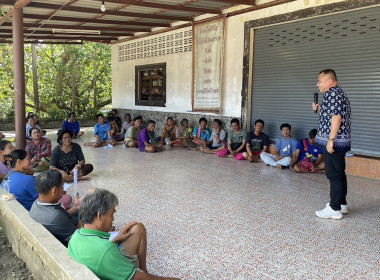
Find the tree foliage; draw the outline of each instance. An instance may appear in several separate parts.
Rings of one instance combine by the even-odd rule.
[[[54,118],[61,118],[66,116],[74,107],[77,115],[92,116],[101,108],[111,103],[111,93],[112,89],[111,76],[111,49],[109,45],[94,43],[85,43],[82,45],[48,45],[40,44],[36,45],[37,57],[38,92],[39,98],[40,116]],[[0,118],[6,118],[12,117],[14,113],[13,59],[12,48],[12,44],[0,44],[0,103],[2,110],[0,110]],[[32,52],[31,45],[26,44],[24,48],[26,91],[26,110],[36,112],[34,101],[32,59]]]

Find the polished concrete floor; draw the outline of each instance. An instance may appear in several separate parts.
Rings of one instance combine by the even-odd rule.
[[[82,147],[87,161],[95,166],[91,181],[79,183],[78,190],[82,194],[90,187],[105,188],[117,194],[120,204],[115,215],[115,226],[119,228],[129,221],[137,220],[146,226],[148,234],[148,251],[147,256],[148,270],[155,275],[179,277],[183,279],[352,279],[380,279],[380,181],[348,176],[348,197],[349,213],[341,220],[324,220],[315,216],[314,211],[322,209],[329,200],[328,182],[324,174],[296,174],[291,171],[268,167],[261,163],[250,163],[227,158],[222,158],[180,148],[169,148],[157,154],[142,153],[135,149],[126,149],[120,145],[110,149]],[[87,129],[84,138],[75,141],[81,144],[90,139],[91,129]],[[68,192],[73,194],[73,187]]]

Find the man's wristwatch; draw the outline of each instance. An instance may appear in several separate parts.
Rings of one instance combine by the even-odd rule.
[[[329,138],[329,141],[334,141],[336,139],[334,138]]]

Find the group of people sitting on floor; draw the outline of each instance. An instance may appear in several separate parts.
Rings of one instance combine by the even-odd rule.
[[[240,121],[234,117],[231,121],[231,129],[228,134],[222,127],[222,122],[218,118],[213,121],[212,132],[207,127],[207,122],[206,118],[200,118],[199,125],[192,129],[187,118],[180,120],[180,125],[176,125],[172,117],[167,118],[167,122],[160,137],[155,136],[155,121],[149,120],[144,125],[141,115],[132,119],[130,114],[125,114],[126,121],[121,125],[121,119],[117,115],[117,110],[112,110],[106,120],[103,114],[97,114],[97,123],[94,128],[94,140],[83,145],[97,147],[108,145],[113,146],[122,141],[126,148],[137,148],[142,152],[157,152],[163,150],[164,145],[172,147],[184,147],[191,150],[199,150],[205,153],[215,154],[219,157],[233,157],[239,160],[247,160],[251,162],[262,160],[266,165],[275,166],[280,168],[289,167],[296,172],[319,172],[324,170],[323,155],[322,150],[314,146],[317,129],[312,129],[309,133],[309,137],[298,141],[291,137],[291,124],[285,123],[280,126],[282,137],[276,142],[274,155],[269,153],[269,140],[267,135],[263,133],[264,121],[260,119],[255,121],[254,130],[249,133],[240,127]]]
[[[91,188],[82,199],[77,195],[74,200],[63,191],[64,182],[73,182],[74,169],[78,170],[78,180],[85,180],[93,169],[92,164],[86,164],[80,144],[71,142],[73,138],[83,135],[75,118],[75,114],[71,113],[58,134],[58,145],[52,150],[50,139],[42,136],[39,128],[28,119],[30,140],[24,150],[14,150],[11,142],[0,139],[0,177],[2,188],[6,183],[9,190],[30,214],[35,221],[41,224],[48,230],[63,244],[68,247],[69,254],[77,261],[87,266],[101,279],[138,279],[149,276],[146,266],[146,253],[147,243],[145,227],[140,223],[132,222],[127,225],[110,241],[110,233],[113,229],[113,217],[118,200],[114,194],[106,190]],[[285,123],[280,126],[282,137],[276,142],[274,155],[269,153],[269,138],[263,131],[264,120],[255,120],[254,130],[249,133],[240,127],[239,119],[231,119],[231,130],[228,134],[223,128],[220,120],[214,119],[212,131],[207,128],[207,119],[201,118],[198,126],[192,129],[187,119],[182,119],[178,127],[172,117],[168,118],[161,137],[155,137],[155,121],[149,120],[144,126],[141,115],[133,119],[126,113],[126,121],[122,124],[115,111],[106,120],[102,114],[97,115],[98,122],[95,126],[93,142],[84,143],[91,146],[114,145],[121,139],[127,148],[137,148],[142,152],[156,152],[162,150],[164,144],[173,147],[184,147],[191,150],[198,150],[204,153],[215,154],[219,157],[232,157],[238,160],[247,160],[251,162],[264,161],[267,165],[281,167],[287,166],[297,172],[318,172],[324,169],[322,150],[314,146],[317,129],[312,129],[308,137],[297,142],[291,135],[291,126]],[[35,171],[41,172],[36,178],[32,176]],[[116,139],[115,132],[119,135]]]

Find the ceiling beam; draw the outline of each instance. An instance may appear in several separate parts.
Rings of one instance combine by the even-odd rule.
[[[27,39],[32,40],[86,40],[104,40],[102,39],[109,40],[115,40],[119,39],[117,37],[105,38],[99,35],[99,37],[93,35],[88,37],[78,36],[42,36],[38,35],[34,36],[33,35],[31,36],[27,36],[26,40]],[[12,38],[12,35],[1,35],[0,33],[0,38],[4,38],[4,39],[8,38]]]
[[[44,35],[63,34],[68,34],[66,33],[58,33],[60,32],[53,33],[52,31],[48,30],[35,30],[35,31],[28,29],[30,30],[26,29],[28,30],[24,30],[24,35],[31,34],[31,33],[36,34]],[[101,32],[100,35],[103,36],[114,36],[118,37],[125,36],[133,36],[134,34],[135,33],[121,32],[115,32],[111,33],[105,32]],[[12,29],[0,29],[0,34],[4,34],[2,33],[8,34],[12,34]],[[75,35],[89,35],[88,33],[84,32],[82,33],[75,33]]]
[[[255,6],[256,4],[256,0],[212,0],[210,1],[219,2],[224,2],[233,4],[237,4],[248,5]]]
[[[192,21],[192,17],[167,16],[163,15],[149,14],[129,12],[117,11],[108,10],[103,13],[99,9],[89,8],[74,6],[65,6],[61,8],[61,5],[50,4],[44,3],[32,2],[27,6],[29,7],[49,9],[56,10],[60,9],[62,10],[75,12],[99,14],[104,15],[113,15],[127,17],[150,18],[154,19],[158,19],[174,21]]]
[[[138,29],[128,28],[124,28],[108,27],[100,26],[96,27],[90,26],[80,26],[70,25],[50,24],[43,24],[42,28],[61,29],[85,30],[89,30],[110,31],[114,31],[119,32],[123,31],[128,32],[149,32],[152,30],[145,28]],[[22,25],[27,28],[37,28],[41,27],[41,24],[25,23]],[[5,26],[12,26],[12,22],[6,22],[2,25]]]
[[[89,18],[64,17],[58,16],[53,16],[50,20],[61,21],[77,22],[86,23],[97,23],[102,24],[123,25],[142,26],[157,27],[171,27],[170,23],[155,23],[126,21],[112,20],[108,20]],[[24,18],[33,19],[43,20],[47,20],[51,17],[48,15],[26,14],[24,14]]]
[[[200,13],[221,14],[220,10],[213,9],[201,8],[190,7],[183,5],[171,5],[158,3],[141,1],[131,0],[106,0],[106,2],[121,4],[129,4],[127,5],[146,7],[153,8],[169,10],[175,10],[191,12]],[[94,0],[97,1],[99,0]]]
[[[290,2],[297,1],[295,0],[276,0],[278,1],[274,1],[263,4],[257,5],[253,7],[248,8],[239,10],[232,12],[228,13],[228,17],[234,16],[250,12],[258,10],[275,6],[283,4]]]
[[[11,5],[15,4],[13,5],[15,6],[11,8],[4,16],[0,18],[0,26],[12,16],[12,13],[14,9],[22,8],[30,3],[33,0],[19,0],[14,3],[13,1]]]

